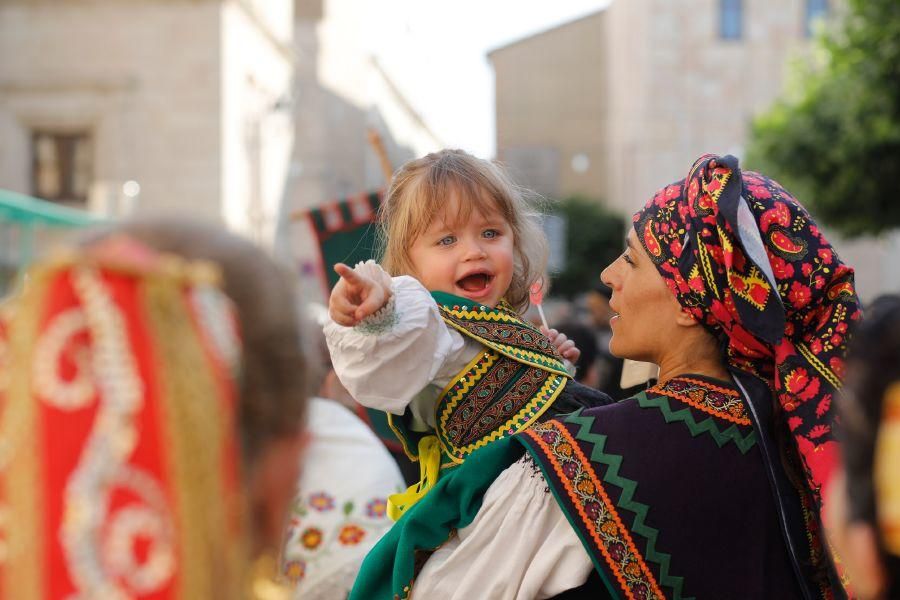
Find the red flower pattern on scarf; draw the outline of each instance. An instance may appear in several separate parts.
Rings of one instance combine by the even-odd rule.
[[[712,332],[727,337],[727,359],[731,367],[768,381],[794,440],[794,447],[802,460],[807,486],[820,509],[822,488],[827,484],[838,460],[833,429],[835,409],[831,400],[843,377],[845,353],[853,323],[862,317],[853,282],[853,270],[844,265],[804,208],[778,183],[759,174],[739,170],[736,158],[706,155],[696,161],[687,178],[661,189],[633,219],[639,241],[654,240],[652,259],[681,305]],[[743,211],[743,202],[754,222],[748,224],[735,216],[736,206]],[[761,255],[768,259],[768,266],[754,263]],[[747,228],[756,225],[758,238]],[[774,282],[764,273],[768,269]]]

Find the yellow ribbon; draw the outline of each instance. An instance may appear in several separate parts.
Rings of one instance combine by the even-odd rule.
[[[393,521],[397,521],[406,511],[423,497],[436,484],[440,471],[441,453],[437,436],[431,435],[422,438],[418,444],[418,458],[420,465],[420,481],[409,487],[406,491],[389,496],[387,502],[387,514]]]

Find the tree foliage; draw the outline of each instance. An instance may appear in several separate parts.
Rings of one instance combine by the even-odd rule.
[[[811,62],[799,68],[797,87],[754,121],[748,155],[748,165],[776,178],[801,199],[820,220],[851,236],[880,232],[900,226],[900,2],[896,0],[847,0],[843,18],[831,28],[823,30],[817,38]]]
[[[566,220],[566,266],[563,271],[552,275],[551,290],[553,294],[570,298],[577,294],[588,290],[598,283],[601,271],[622,252],[624,241],[624,233],[625,223],[622,217],[606,209],[597,201],[581,197],[571,197],[556,204],[553,212]]]

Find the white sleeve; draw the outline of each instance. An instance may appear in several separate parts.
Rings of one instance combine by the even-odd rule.
[[[546,483],[527,455],[505,470],[486,492],[482,506],[471,524],[457,532],[429,558],[414,583],[413,592],[415,597],[467,600],[473,598],[489,598],[527,600],[549,598],[585,583],[593,567],[591,560],[571,526],[546,487]]]
[[[452,377],[462,368],[466,345],[462,335],[446,326],[431,295],[418,280],[408,276],[392,277],[391,286],[393,295],[385,313],[356,327],[344,327],[330,320],[323,326],[334,369],[343,385],[356,400],[365,406],[401,415],[414,396],[431,383]]]

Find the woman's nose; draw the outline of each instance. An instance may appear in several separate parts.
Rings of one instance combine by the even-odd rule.
[[[613,279],[614,279],[613,274],[615,262],[614,262],[604,268],[600,275],[600,279],[602,283],[603,283],[611,288],[615,287]]]

